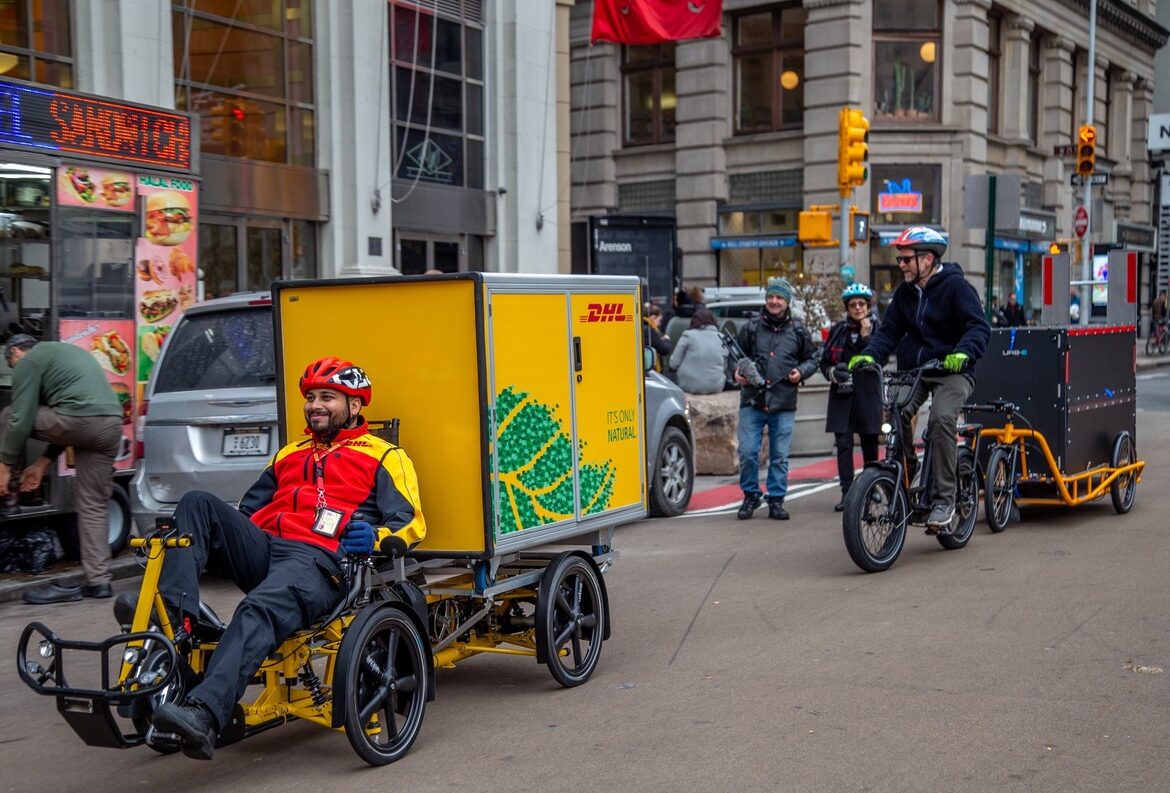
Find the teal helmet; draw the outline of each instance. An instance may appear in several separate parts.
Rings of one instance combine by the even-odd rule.
[[[841,298],[846,307],[851,299],[860,297],[866,299],[868,303],[872,304],[874,300],[874,292],[867,286],[859,282],[856,282],[847,286],[842,292]]]

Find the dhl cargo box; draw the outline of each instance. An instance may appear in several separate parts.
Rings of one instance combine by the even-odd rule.
[[[372,402],[362,413],[372,422],[400,420],[399,442],[416,465],[427,534],[415,554],[422,557],[484,558],[589,533],[644,516],[646,508],[642,347],[638,278],[622,276],[573,276],[466,273],[454,275],[281,282],[273,286],[282,442],[301,436],[305,426],[297,380],[307,363],[327,354],[347,358],[365,369],[373,384]]]
[[[1136,439],[1136,361],[1135,330],[1133,326],[1094,326],[1088,327],[1049,326],[993,329],[986,353],[976,364],[976,385],[969,402],[984,403],[999,400],[1014,402],[1021,410],[1015,421],[1017,426],[1030,427],[1043,434],[1063,474],[1073,474],[1109,463],[1114,439],[1123,429]],[[1030,470],[1046,474],[1050,469],[1039,450],[1029,445],[1028,464]],[[1003,426],[1004,417],[999,414],[972,413],[969,419],[989,427]]]

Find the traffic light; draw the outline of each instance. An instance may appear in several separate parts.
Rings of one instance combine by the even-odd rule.
[[[798,238],[801,243],[813,247],[832,244],[837,244],[832,235],[832,215],[830,209],[815,206],[811,209],[799,212]]]
[[[1095,169],[1097,131],[1093,125],[1081,125],[1078,131],[1076,169],[1077,174],[1083,177],[1087,177],[1094,173]]]
[[[864,184],[868,176],[867,163],[869,122],[859,109],[845,107],[839,111],[839,139],[838,184],[842,197],[847,197],[852,189]]]

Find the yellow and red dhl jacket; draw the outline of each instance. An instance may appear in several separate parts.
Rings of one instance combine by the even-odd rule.
[[[315,449],[311,438],[288,444],[275,455],[256,482],[241,498],[239,510],[261,529],[277,537],[306,542],[336,553],[345,526],[350,520],[359,519],[390,529],[410,546],[421,540],[426,531],[413,464],[402,449],[370,433],[364,418],[357,427],[341,430],[329,450]],[[344,513],[336,536],[329,537],[312,530],[318,511],[318,484],[323,490],[326,507]]]

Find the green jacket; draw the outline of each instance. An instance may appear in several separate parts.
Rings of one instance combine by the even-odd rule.
[[[13,369],[10,415],[0,448],[0,462],[12,466],[21,461],[26,443],[33,430],[38,406],[45,405],[65,416],[122,416],[122,410],[103,370],[89,352],[75,345],[59,342],[41,342],[29,349]]]

